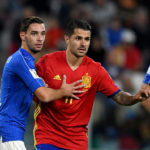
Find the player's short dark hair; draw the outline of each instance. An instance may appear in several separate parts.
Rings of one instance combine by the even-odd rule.
[[[80,29],[87,30],[91,31],[91,25],[85,20],[75,19],[71,19],[68,23],[65,31],[65,35],[69,36],[69,37],[74,33],[74,29],[79,28]]]
[[[44,24],[44,20],[42,18],[35,16],[30,16],[25,18],[24,18],[21,23],[20,32],[26,32],[27,31],[29,26],[34,23],[43,24]]]

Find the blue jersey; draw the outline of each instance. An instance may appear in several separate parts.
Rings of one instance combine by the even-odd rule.
[[[143,82],[150,85],[150,65],[145,75],[144,80]]]
[[[33,96],[33,92],[38,88],[45,85],[36,73],[34,62],[34,59],[30,53],[29,53],[25,50],[21,48],[20,49],[8,58],[4,67],[2,78],[1,87],[0,111],[0,138],[1,136],[3,142],[19,140],[24,141],[25,126],[26,126],[29,110],[32,100]]]

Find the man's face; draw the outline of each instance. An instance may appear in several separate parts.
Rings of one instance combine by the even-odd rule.
[[[91,32],[89,30],[85,30],[77,28],[75,29],[74,30],[74,34],[71,35],[71,37],[66,36],[66,41],[68,48],[66,49],[70,50],[71,53],[76,57],[84,57],[82,56],[86,55],[87,52],[90,44]]]
[[[26,33],[25,34],[25,42],[28,49],[34,53],[40,52],[43,46],[43,45],[45,38],[45,31],[46,33],[45,29],[45,25],[43,24],[34,23],[30,25]]]

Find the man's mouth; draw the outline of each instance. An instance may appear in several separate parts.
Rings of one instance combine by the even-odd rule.
[[[42,44],[36,44],[37,49],[38,48],[40,48],[44,45]]]
[[[83,53],[84,52],[87,50],[84,48],[79,48],[79,50],[78,48],[79,52]]]

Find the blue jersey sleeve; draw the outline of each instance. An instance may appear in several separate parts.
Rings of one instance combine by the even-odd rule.
[[[13,68],[13,72],[17,74],[18,77],[21,78],[27,87],[33,92],[38,88],[42,86],[44,86],[44,84],[41,78],[37,75],[36,70],[34,64],[35,63],[30,60],[26,60],[21,57],[19,57],[17,58],[10,63],[12,63],[11,67]]]
[[[149,67],[144,78],[143,82],[149,85],[150,85],[150,65]]]

